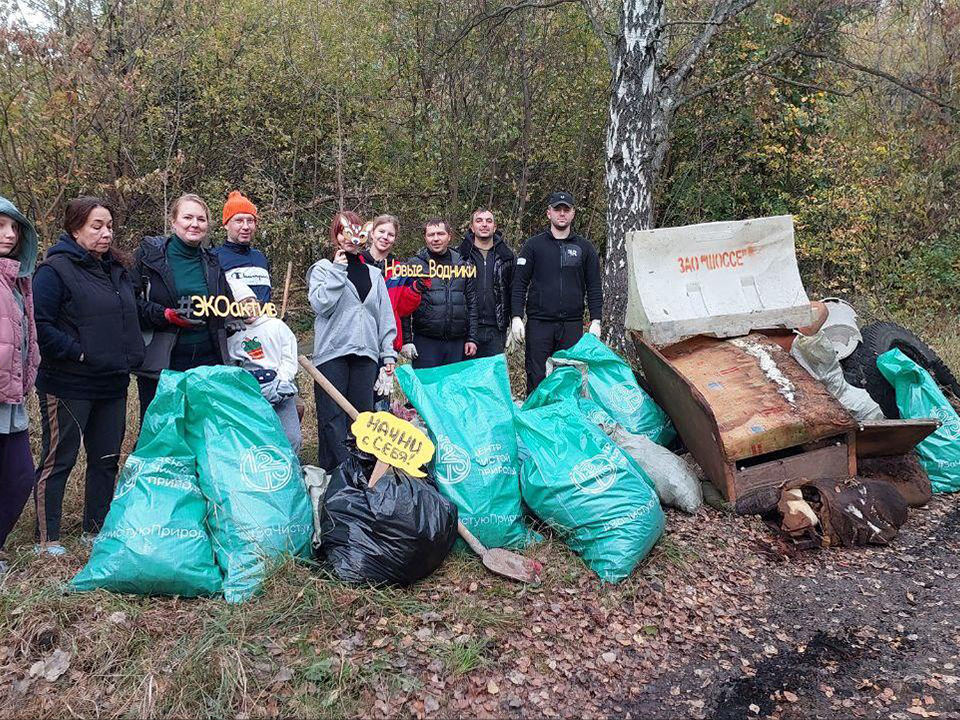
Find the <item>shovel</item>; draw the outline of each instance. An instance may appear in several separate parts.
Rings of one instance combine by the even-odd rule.
[[[463,539],[480,558],[487,569],[496,574],[526,583],[539,583],[543,565],[537,561],[526,558],[516,553],[501,548],[487,549],[458,519],[458,532]],[[358,412],[347,399],[305,356],[301,355],[298,362],[322,389],[327,393],[352,420],[356,420]],[[369,486],[373,486],[378,479],[383,476],[388,468],[388,464],[378,459],[369,481]]]

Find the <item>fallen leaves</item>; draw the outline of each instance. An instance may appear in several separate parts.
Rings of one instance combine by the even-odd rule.
[[[288,667],[281,667],[269,683],[273,685],[286,683],[293,679],[294,675],[293,671]]]
[[[29,676],[33,678],[42,678],[50,682],[54,682],[64,674],[70,667],[71,654],[57,648],[50,656],[43,660],[39,660],[32,664],[29,670]]]
[[[768,532],[759,520],[704,511],[691,518],[668,511],[668,532],[643,566],[620,586],[602,585],[557,542],[534,550],[547,563],[542,587],[523,587],[484,576],[478,564],[453,557],[439,574],[410,589],[382,591],[334,588],[306,572],[297,576],[300,602],[329,595],[333,605],[319,606],[306,627],[284,627],[283,612],[271,615],[267,626],[244,625],[244,645],[217,648],[208,670],[231,682],[242,667],[245,686],[231,686],[245,717],[267,718],[302,714],[302,697],[315,698],[327,714],[426,718],[463,716],[618,717],[655,707],[674,707],[678,715],[708,718],[734,706],[729,717],[890,717],[899,720],[949,715],[943,699],[955,696],[960,677],[948,674],[957,664],[956,604],[947,578],[958,566],[960,530],[945,538],[923,512],[912,516],[896,547],[798,553],[775,561],[758,553],[750,540]],[[197,637],[221,620],[216,602],[183,604],[183,614],[201,618],[186,632],[154,609],[166,601],[144,600],[140,606],[103,604],[96,612],[81,610],[65,624],[49,611],[27,622],[28,612],[8,624],[19,629],[0,645],[0,694],[21,699],[25,714],[52,716],[62,709],[61,688],[50,685],[49,677],[68,677],[73,687],[103,691],[93,699],[104,714],[119,715],[118,700],[130,704],[133,690],[107,690],[110,680],[92,680],[86,669],[102,666],[78,630],[91,628],[109,638],[153,625],[151,650]],[[250,606],[251,616],[231,615],[227,623],[267,614],[270,594]],[[49,663],[57,647],[78,648],[62,670]],[[919,539],[932,545],[917,549],[909,566],[900,561],[903,546],[916,546]],[[169,673],[170,656],[149,655],[159,673]],[[941,585],[931,584],[925,565],[943,573]],[[168,703],[171,690],[159,681],[154,693]]]

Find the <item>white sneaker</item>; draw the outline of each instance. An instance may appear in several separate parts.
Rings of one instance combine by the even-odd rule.
[[[38,555],[47,555],[57,557],[65,555],[67,551],[65,547],[58,541],[56,541],[43,544],[37,544],[34,549]]]

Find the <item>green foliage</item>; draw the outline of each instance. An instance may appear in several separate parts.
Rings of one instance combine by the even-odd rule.
[[[123,241],[131,247],[142,234],[163,232],[166,207],[180,192],[197,192],[209,201],[215,218],[228,191],[242,187],[262,209],[262,242],[277,264],[291,257],[302,269],[316,258],[330,218],[341,205],[367,216],[389,211],[401,217],[400,251],[412,251],[421,241],[417,223],[438,212],[464,228],[472,208],[486,204],[497,210],[501,225],[515,241],[543,223],[543,198],[557,186],[568,187],[584,199],[583,221],[602,233],[602,145],[606,84],[603,52],[586,19],[576,8],[514,14],[496,26],[464,33],[475,13],[473,4],[414,0],[315,3],[304,0],[218,0],[214,2],[137,0],[106,11],[69,12],[48,31],[0,26],[0,101],[9,113],[0,116],[0,192],[10,193],[37,218],[47,240],[53,239],[64,201],[82,192],[110,197],[120,211]]]
[[[131,248],[143,234],[162,232],[167,205],[181,192],[198,192],[210,202],[215,220],[229,190],[244,189],[261,208],[261,242],[278,268],[293,259],[297,278],[322,253],[329,219],[341,205],[368,217],[389,211],[402,219],[398,251],[409,254],[422,242],[418,224],[428,215],[445,214],[462,230],[475,206],[490,206],[514,245],[543,225],[545,195],[562,186],[578,196],[578,228],[600,244],[605,240],[604,145],[610,72],[603,47],[579,3],[520,10],[480,20],[494,5],[438,0],[281,0],[136,0],[78,5],[54,0],[48,26],[11,25],[0,9],[0,193],[9,194],[38,220],[46,243],[55,239],[64,202],[79,193],[106,194],[120,210],[120,243]],[[958,130],[953,116],[886,82],[810,57],[795,57],[725,83],[721,80],[793,43],[848,57],[905,78],[928,93],[949,98],[955,92],[953,59],[960,48],[960,10],[913,0],[876,12],[839,5],[831,14],[801,1],[762,0],[719,32],[684,92],[713,88],[679,110],[670,129],[670,149],[656,189],[656,223],[661,226],[789,213],[795,215],[799,257],[810,291],[848,294],[888,308],[919,301],[953,309],[958,302],[953,278],[960,266],[960,231],[955,220]],[[686,22],[707,12],[701,0],[668,1],[662,69],[669,70],[703,26]],[[617,24],[614,2],[601,22]],[[815,41],[806,21],[819,12]]]
[[[794,215],[798,258],[810,294],[838,294],[861,302],[876,312],[891,312],[903,305],[953,310],[959,305],[955,278],[960,266],[960,222],[957,218],[958,128],[954,120],[931,104],[888,84],[878,85],[809,58],[796,58],[773,69],[721,87],[698,100],[675,121],[670,162],[658,193],[658,224],[665,226],[782,214]],[[906,3],[901,10],[847,21],[848,36],[883,37],[883,42],[859,46],[851,40],[845,54],[871,53],[868,63],[903,77],[949,76],[950,60],[938,46],[956,32],[956,18],[941,25],[916,23],[922,3]],[[710,86],[742,64],[760,61],[788,37],[799,22],[777,12],[767,18],[761,13],[722,38],[694,85]],[[835,51],[840,35],[821,39],[823,51]],[[948,84],[926,90],[947,98],[954,89]],[[924,49],[927,67],[914,67],[918,48]],[[898,40],[903,43],[903,59],[893,54]]]

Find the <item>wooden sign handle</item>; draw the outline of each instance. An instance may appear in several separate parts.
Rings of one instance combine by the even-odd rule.
[[[301,355],[298,359],[299,363],[322,389],[331,397],[353,421],[358,417],[358,411],[340,392],[305,356]],[[389,467],[388,463],[378,459],[368,481],[368,486],[373,487],[378,480],[385,474]]]
[[[312,363],[306,356],[300,355],[298,358],[299,363],[313,379],[337,404],[352,420],[356,420],[359,414],[355,407],[346,398]]]
[[[280,319],[282,320],[285,318],[292,275],[293,266],[293,262],[289,260],[287,267],[283,291],[281,308],[280,311]]]

